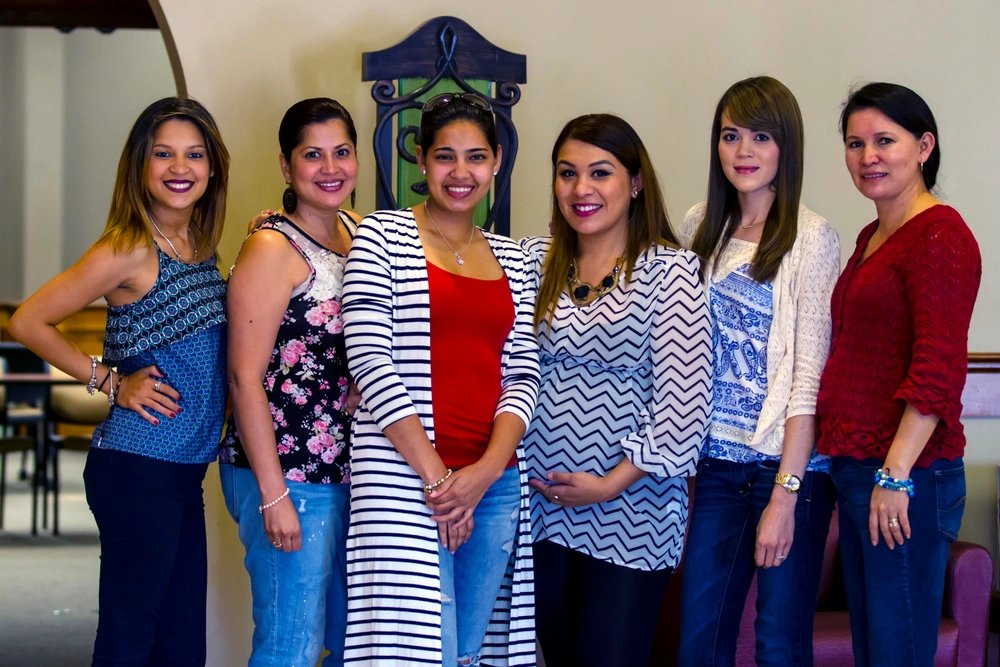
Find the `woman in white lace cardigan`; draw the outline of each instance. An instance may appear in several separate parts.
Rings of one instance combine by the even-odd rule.
[[[714,372],[712,417],[698,472],[683,574],[680,665],[728,664],[733,662],[742,611],[755,570],[758,584],[756,632],[758,665],[811,665],[813,616],[824,545],[834,501],[828,459],[815,453],[815,409],[819,380],[828,353],[830,337],[830,296],[839,271],[839,240],[829,222],[801,205],[803,129],[798,106],[789,89],[771,77],[756,77],[735,83],[722,97],[714,115],[708,201],[690,209],[681,228],[681,241],[701,255],[713,317]]]

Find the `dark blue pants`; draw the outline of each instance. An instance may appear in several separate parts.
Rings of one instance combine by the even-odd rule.
[[[171,667],[204,666],[206,658],[206,611],[207,561],[202,482],[208,464],[177,464],[106,449],[92,448],[88,455],[84,476],[87,499],[100,533],[101,551],[98,628],[93,657],[93,667]]]
[[[834,499],[833,486],[828,474],[807,472],[804,476],[796,504],[793,543],[780,567],[756,568],[754,556],[758,523],[774,489],[777,463],[738,463],[706,457],[699,465],[682,574],[681,631],[679,663],[682,667],[717,667],[734,665],[741,618],[753,575],[757,573],[756,661],[761,667],[783,665],[805,667],[813,665],[812,637],[818,585]]]
[[[654,631],[663,597],[672,570],[642,571],[605,562],[546,540],[533,544],[537,633],[547,667],[623,667],[646,666],[649,662]]]
[[[833,460],[832,475],[837,489],[839,506],[840,547],[850,619],[855,663],[858,667],[885,666],[933,666],[942,611],[944,581],[950,543],[956,539],[964,510],[966,491],[963,460],[959,458],[954,461],[938,460],[928,467],[911,469],[915,495],[910,499],[907,514],[911,528],[911,538],[891,551],[880,536],[878,546],[872,546],[868,524],[875,471],[884,463],[874,459],[861,461],[839,456]]]

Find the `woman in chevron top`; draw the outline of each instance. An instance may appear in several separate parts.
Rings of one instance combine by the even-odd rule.
[[[537,342],[532,330],[535,285],[523,250],[512,240],[481,231],[473,223],[474,208],[487,195],[502,158],[490,103],[473,93],[438,95],[424,104],[416,154],[430,193],[425,203],[407,210],[375,212],[362,221],[349,256],[344,287],[344,319],[349,367],[362,395],[352,442],[352,506],[348,545],[348,620],[346,662],[370,665],[475,665],[535,665],[526,469],[520,443],[534,407],[538,385]]]
[[[616,116],[601,114],[578,117],[565,125],[552,150],[554,201],[551,223],[552,236],[523,241],[542,277],[534,319],[541,350],[542,381],[535,415],[525,437],[533,490],[531,505],[536,575],[537,629],[548,667],[646,665],[662,593],[681,555],[687,512],[687,477],[694,473],[709,413],[711,355],[709,306],[699,280],[699,260],[693,253],[680,249],[670,228],[658,182],[644,146],[632,127]]]
[[[698,472],[683,572],[680,665],[733,664],[741,615],[753,575],[757,574],[756,660],[758,665],[811,665],[813,619],[823,550],[834,501],[828,459],[815,454],[815,409],[819,380],[831,340],[829,298],[839,270],[839,237],[827,221],[800,204],[803,157],[802,119],[796,100],[785,86],[771,77],[753,77],[730,86],[717,105],[712,127],[708,200],[690,209],[681,230],[682,241],[702,257],[713,322],[714,367],[712,419]]]

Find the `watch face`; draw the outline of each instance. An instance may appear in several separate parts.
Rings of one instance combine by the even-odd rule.
[[[787,473],[778,473],[776,476],[775,482],[790,492],[798,492],[801,485],[801,481],[797,476]]]

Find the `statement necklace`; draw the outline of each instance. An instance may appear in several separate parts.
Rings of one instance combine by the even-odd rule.
[[[458,265],[462,266],[465,262],[460,253],[454,249],[444,234],[442,234],[429,210],[429,206],[425,203],[424,211],[428,219],[445,244],[455,257]],[[472,224],[468,241],[461,251],[463,253],[467,251],[473,241],[476,228],[476,224]]]
[[[156,224],[154,220],[150,216],[150,221],[153,227],[159,236],[164,239],[174,254],[177,260],[181,261],[185,261],[169,238],[165,236]],[[192,261],[197,258],[198,254],[197,244],[193,244],[193,254],[191,260]]]
[[[624,255],[617,259],[614,267],[608,275],[604,277],[598,285],[594,285],[578,280],[579,273],[575,258],[572,261],[569,269],[567,281],[571,300],[578,306],[584,306],[590,304],[599,297],[613,290],[617,286],[620,273],[625,261]]]

